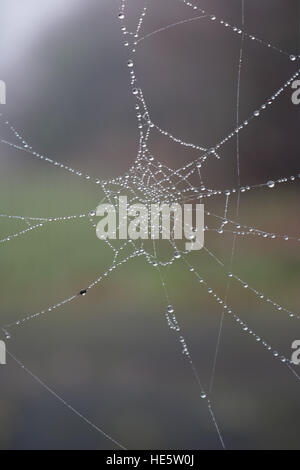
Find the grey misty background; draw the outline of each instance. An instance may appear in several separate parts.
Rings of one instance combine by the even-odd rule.
[[[20,359],[76,408],[129,448],[219,448],[215,432],[175,338],[166,327],[163,312],[165,307],[157,274],[140,262],[133,262],[85,299],[14,331],[10,347]],[[1,78],[7,85],[7,105],[2,110],[36,150],[90,174],[103,178],[123,174],[135,157],[138,137],[126,64],[127,54],[120,28],[117,2],[92,0],[23,0],[1,0],[0,40]],[[210,147],[230,133],[236,122],[236,80],[240,38],[211,20],[203,19],[167,30],[143,41],[136,52],[137,72],[154,122],[184,140]],[[297,383],[282,367],[228,322],[225,326],[213,397],[217,416],[228,448],[295,448],[299,446],[296,417],[299,413]],[[78,231],[76,226],[53,228],[1,248],[2,324],[43,308],[81,288],[103,271],[110,258],[85,226]],[[72,448],[113,448],[112,444],[73,416],[10,361],[1,371],[0,414],[1,419],[0,448],[18,449]],[[100,199],[97,189],[21,153],[1,145],[1,212],[37,216],[73,214],[93,208]],[[265,114],[241,133],[241,184],[254,184],[299,173],[299,109],[291,103],[291,93],[287,90]],[[237,271],[281,302],[297,310],[298,246],[239,241],[236,263]],[[188,276],[175,267],[170,269],[169,285],[176,302],[176,310],[200,372],[208,384],[220,311]],[[246,39],[241,80],[240,116],[243,121],[292,75],[297,65],[281,54]],[[299,54],[299,2],[290,0],[246,0],[246,31],[295,54]],[[297,187],[286,186],[271,194],[262,191],[241,201],[242,222],[280,232],[299,233]],[[248,293],[233,289],[232,299],[241,314],[288,356],[291,342],[297,335],[297,325],[254,300]],[[174,0],[151,0],[143,29],[146,33],[193,15],[193,11]],[[204,175],[208,186],[222,189],[236,185],[235,141],[221,149],[222,161],[209,163]],[[193,158],[195,154],[154,133],[150,146],[157,158],[175,168]],[[240,25],[241,0],[202,0],[200,6],[233,24]],[[226,282],[199,253],[195,258],[224,294]],[[135,25],[142,5],[140,1],[129,0],[129,24]],[[211,241],[228,263],[231,240],[218,241]],[[6,128],[1,123],[1,135],[13,142]]]

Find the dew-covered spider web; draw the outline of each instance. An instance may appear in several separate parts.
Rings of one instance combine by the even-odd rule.
[[[65,307],[88,295],[92,289],[99,287],[122,266],[140,258],[153,268],[161,285],[165,308],[161,314],[175,340],[198,387],[199,407],[206,407],[211,424],[215,431],[216,447],[227,449],[231,444],[226,441],[226,430],[218,418],[213,398],[220,354],[220,348],[226,323],[232,323],[241,334],[251,338],[254,348],[260,348],[261,354],[272,356],[280,368],[285,368],[293,377],[297,388],[300,377],[296,367],[289,356],[283,353],[243,316],[243,311],[232,308],[231,287],[239,288],[242,296],[250,296],[267,309],[281,314],[285,322],[295,322],[296,328],[300,314],[273,297],[235,270],[236,246],[239,239],[261,239],[265,244],[282,243],[285,247],[290,244],[297,249],[300,238],[295,234],[271,232],[263,227],[242,221],[240,202],[245,195],[256,193],[264,197],[265,192],[275,192],[288,185],[298,186],[300,179],[300,174],[284,175],[277,179],[266,178],[258,184],[241,185],[240,166],[241,150],[239,137],[254,125],[259,125],[260,120],[267,120],[269,111],[285,93],[290,93],[292,83],[300,76],[299,57],[295,51],[287,51],[247,32],[245,0],[240,1],[240,21],[237,26],[202,8],[200,1],[174,0],[185,8],[187,17],[150,31],[145,27],[147,16],[151,14],[151,1],[141,2],[137,20],[134,26],[130,13],[130,0],[123,0],[117,5],[116,20],[120,23],[122,44],[126,52],[126,60],[139,137],[137,154],[128,171],[123,175],[108,179],[88,174],[38,152],[3,114],[3,122],[12,138],[0,138],[1,145],[11,147],[27,157],[35,159],[37,165],[50,165],[85,181],[96,188],[95,206],[85,212],[62,216],[42,217],[0,213],[1,218],[19,224],[20,229],[0,239],[1,251],[10,243],[18,243],[18,239],[28,237],[36,230],[43,237],[43,231],[54,224],[70,224],[82,220],[88,230],[95,230],[97,223],[96,208],[99,203],[109,203],[118,206],[118,197],[126,194],[129,204],[141,203],[148,207],[155,203],[203,203],[205,208],[205,243],[200,253],[184,250],[184,245],[173,238],[168,241],[150,240],[102,240],[113,257],[110,266],[102,270],[96,278],[87,282],[80,290],[41,307],[39,311],[25,312],[2,326],[3,338],[8,341],[21,326],[43,318],[58,310],[63,314]],[[139,74],[137,53],[142,51],[146,42],[181,25],[192,23],[201,29],[202,22],[215,25],[226,30],[234,36],[239,45],[236,71],[235,126],[210,147],[184,140],[179,136],[161,126],[151,115],[151,98],[144,91],[143,81]],[[184,332],[184,318],[180,318],[170,292],[168,276],[170,268],[177,263],[196,285],[199,306],[204,295],[210,297],[219,315],[209,379],[203,378],[194,356],[188,337]],[[249,116],[242,116],[240,109],[242,72],[246,62],[245,49],[246,42],[251,42],[267,54],[277,54],[283,62],[292,62],[294,70],[259,106],[255,106]],[[83,414],[30,369],[11,352],[7,341],[8,355],[36,381],[61,403],[89,426],[109,440],[118,448],[127,449],[127,444],[109,433],[102,426]],[[218,165],[223,159],[223,149],[229,144],[233,144],[235,165],[235,186],[222,189],[215,188],[212,180],[206,176],[206,168],[212,159]],[[176,149],[182,158],[182,164],[175,168],[166,163],[163,154],[157,154],[152,146],[152,141],[158,134]],[[219,292],[210,276],[206,276],[201,259],[207,256],[225,281],[225,292]],[[228,241],[229,261],[210,245],[211,235]],[[217,200],[220,208],[219,213],[210,203]]]

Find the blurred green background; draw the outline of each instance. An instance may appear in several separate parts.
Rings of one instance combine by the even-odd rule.
[[[158,272],[141,258],[120,267],[86,296],[13,330],[7,348],[63,398],[129,449],[216,449],[220,447],[209,413],[174,334],[168,328],[164,314],[166,307]],[[1,78],[7,83],[7,103],[1,110],[37,151],[101,179],[124,174],[135,157],[138,138],[126,64],[127,57],[117,17],[118,5],[108,0],[10,1],[3,0],[0,38]],[[154,122],[178,137],[209,148],[231,131],[236,119],[236,84],[240,39],[214,22],[202,20],[173,28],[142,42],[136,53],[138,75]],[[298,449],[299,384],[291,372],[226,317],[221,343],[212,401],[228,449]],[[0,246],[1,325],[8,324],[78,292],[105,271],[112,261],[112,252],[97,239],[90,223],[83,220],[51,224]],[[0,368],[0,448],[5,449],[112,449],[114,445],[77,418],[8,357],[8,365]],[[102,199],[98,187],[1,143],[0,212],[4,214],[47,217],[86,213]],[[241,185],[256,184],[299,173],[299,111],[288,89],[265,114],[240,134]],[[238,237],[233,272],[290,310],[299,311],[299,242]],[[165,271],[166,283],[182,329],[205,389],[209,383],[221,311],[187,269],[181,259]],[[271,232],[295,236],[299,235],[299,182],[241,194],[239,222]],[[298,66],[285,56],[246,40],[241,83],[241,119],[245,119],[296,71]],[[298,322],[275,310],[233,281],[228,303],[260,336],[290,358],[292,341],[300,337]],[[279,0],[246,1],[246,30],[288,51],[299,53],[299,2]],[[229,142],[220,152],[222,159],[209,162],[202,175],[208,187],[219,189],[236,186],[235,142]],[[143,33],[192,16],[191,11],[174,0],[150,0]],[[174,168],[193,159],[195,154],[154,132],[150,145],[158,159]],[[227,279],[222,268],[203,251],[187,256],[220,297],[225,295]],[[241,1],[206,0],[201,5],[233,24],[240,24]],[[205,246],[229,266],[233,235],[207,232]],[[27,227],[25,223],[1,219],[1,238]],[[129,0],[128,23],[136,25],[142,2]],[[223,215],[223,198],[211,198],[205,209]],[[15,141],[2,121],[1,137]],[[235,200],[230,201],[229,216],[235,220]]]

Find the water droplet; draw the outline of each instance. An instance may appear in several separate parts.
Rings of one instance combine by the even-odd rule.
[[[291,61],[295,61],[296,60],[296,56],[294,55],[290,55],[290,59]]]
[[[201,392],[200,397],[203,399],[205,399],[207,396],[205,392]]]
[[[118,18],[121,20],[123,20],[125,17],[124,13],[120,12],[118,15]]]
[[[174,309],[172,305],[170,305],[167,307],[168,313],[173,313],[174,311]]]
[[[79,295],[85,296],[87,292],[87,290],[86,289],[82,289],[79,293]]]
[[[129,61],[128,59],[127,66],[131,68],[132,66],[133,68],[133,64],[134,66],[133,60],[130,59]]]
[[[274,188],[275,186],[275,182],[271,180],[267,182],[267,186],[270,188]]]
[[[253,113],[255,117],[258,117],[260,115],[260,111],[259,110],[255,110],[257,111],[253,111],[255,112]]]

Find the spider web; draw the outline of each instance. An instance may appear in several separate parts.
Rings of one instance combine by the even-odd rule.
[[[221,270],[226,280],[225,295],[221,296],[203,274],[193,252],[188,252],[172,237],[163,253],[160,253],[158,241],[129,240],[116,242],[108,239],[104,240],[113,257],[111,265],[95,279],[73,294],[35,312],[31,312],[2,326],[2,331],[6,339],[10,338],[15,329],[26,323],[46,315],[76,301],[99,285],[121,266],[137,258],[141,258],[155,269],[160,280],[165,301],[165,316],[167,324],[180,346],[187,363],[199,387],[199,402],[205,403],[221,449],[226,449],[226,429],[221,429],[212,399],[224,322],[229,320],[243,333],[249,335],[265,354],[271,354],[281,367],[286,367],[296,380],[300,378],[290,359],[252,328],[230,305],[230,288],[233,283],[250,293],[259,301],[265,303],[292,320],[299,320],[300,315],[266,295],[233,270],[237,239],[241,237],[255,237],[266,241],[277,240],[284,242],[300,242],[300,238],[284,234],[272,233],[261,228],[239,222],[241,197],[245,193],[263,190],[269,191],[284,185],[297,184],[300,175],[291,175],[253,185],[241,186],[240,169],[240,134],[254,122],[267,116],[268,110],[300,75],[299,57],[245,31],[245,0],[241,0],[241,13],[240,26],[234,26],[210,12],[203,10],[199,4],[183,0],[177,0],[195,15],[144,34],[143,25],[151,6],[146,1],[134,29],[129,29],[127,9],[129,0],[122,0],[119,5],[118,16],[126,50],[131,92],[134,100],[139,138],[137,155],[129,169],[124,175],[106,180],[100,179],[64,164],[36,151],[10,122],[3,117],[5,125],[15,138],[14,142],[1,138],[0,142],[38,160],[59,168],[100,188],[103,193],[102,201],[118,206],[118,195],[128,195],[128,204],[141,203],[148,207],[155,202],[176,203],[200,202],[208,205],[209,201],[217,198],[223,202],[223,214],[205,210],[206,220],[205,232],[207,236],[211,233],[232,236],[229,265],[205,244],[203,251],[215,264],[217,269]],[[136,51],[154,36],[184,23],[199,22],[203,20],[218,23],[220,27],[230,30],[240,44],[236,80],[236,126],[211,148],[185,141],[166,130],[153,120],[143,89],[143,84],[139,79],[136,64]],[[181,324],[176,315],[167,284],[168,268],[178,262],[212,299],[221,312],[209,384],[205,387]],[[241,76],[244,62],[244,46],[246,41],[254,41],[260,47],[272,50],[281,55],[283,60],[295,61],[295,72],[287,78],[259,108],[255,108],[246,120],[240,121]],[[94,229],[96,225],[96,212],[93,208],[85,213],[54,217],[35,217],[20,215],[0,214],[1,218],[19,222],[22,226],[20,230],[0,240],[1,246],[56,223],[67,223],[82,219]],[[236,173],[236,187],[222,190],[209,187],[204,174],[206,164],[212,159],[222,160],[223,146],[231,141],[235,141]],[[175,169],[162,162],[151,149],[151,138],[154,133],[160,134],[177,145],[180,150],[189,149],[195,155],[189,162]],[[28,368],[12,352],[8,351],[9,356],[48,392],[86,423],[122,449],[126,447],[77,410]]]

